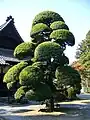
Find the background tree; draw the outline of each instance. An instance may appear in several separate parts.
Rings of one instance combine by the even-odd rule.
[[[82,80],[86,81],[85,82],[85,85],[83,85],[87,87],[87,90],[90,85],[90,31],[86,34],[86,38],[83,40],[82,41],[78,46],[76,54],[76,59],[77,57],[78,61],[81,65],[82,66],[84,67],[84,71],[80,73],[83,75],[82,76]]]
[[[76,54],[76,58],[78,58],[80,63],[86,67],[88,69],[90,69],[90,31],[86,34],[86,38],[83,40],[82,41],[78,46]]]
[[[14,51],[14,56],[18,58],[19,59],[26,57],[30,55],[31,56],[31,60],[32,62],[27,61],[28,63],[29,64],[20,71],[18,71],[18,75],[17,80],[20,86],[19,87],[15,93],[15,99],[20,99],[24,96],[31,100],[35,100],[42,101],[40,100],[50,99],[50,110],[53,111],[54,109],[54,102],[53,98],[54,94],[57,90],[54,81],[57,77],[55,76],[55,72],[58,68],[56,67],[60,67],[62,71],[64,65],[66,69],[67,67],[68,69],[69,59],[65,56],[64,51],[66,49],[66,45],[73,46],[75,43],[75,39],[73,35],[69,30],[68,26],[65,23],[63,19],[58,13],[51,11],[44,11],[35,16],[35,17],[33,21],[31,30],[30,34],[31,38],[31,42],[29,43],[25,43],[18,45]],[[7,72],[5,76],[4,77],[4,83],[5,81],[8,85],[9,77],[6,76],[10,76],[10,72]],[[72,81],[74,81],[74,77],[75,77],[73,74],[72,79],[73,77]],[[12,71],[12,67],[11,69],[9,71]],[[68,73],[64,75],[67,76]],[[75,74],[76,76],[77,78],[77,74]],[[13,81],[13,79],[9,81]],[[14,75],[15,74],[11,75],[14,76]]]
[[[89,72],[86,67],[82,65],[79,61],[74,61],[76,62],[73,62],[71,66],[80,73],[81,77],[81,81],[82,87],[86,87],[86,92],[88,92],[88,89],[90,85],[89,78],[90,77]]]

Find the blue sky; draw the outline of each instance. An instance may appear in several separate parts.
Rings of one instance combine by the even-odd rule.
[[[15,25],[16,27],[21,36],[24,40],[25,41],[30,41],[30,32],[32,21],[36,14],[37,14],[42,11],[47,10],[49,10],[54,11],[58,13],[62,16],[69,28],[72,33],[74,34],[76,42],[75,46],[71,47],[67,47],[65,54],[69,57],[71,64],[75,59],[75,54],[78,43],[79,43],[84,39],[86,34],[90,29],[90,0],[0,0],[0,24],[3,24],[5,21],[7,16],[12,15],[13,19],[14,17]]]

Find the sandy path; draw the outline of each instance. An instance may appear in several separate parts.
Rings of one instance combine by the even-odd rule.
[[[47,112],[49,113],[45,112],[40,112],[39,110],[45,107],[45,105],[31,105],[30,107],[30,111],[18,113],[14,113],[14,115],[21,116],[31,116],[44,115],[54,115],[52,116],[57,115],[66,114],[63,112]],[[80,105],[86,105],[90,103],[90,100],[77,100],[79,101],[65,102],[61,102],[59,103],[61,107],[64,107],[62,108],[66,107],[71,108],[72,107],[76,108]]]

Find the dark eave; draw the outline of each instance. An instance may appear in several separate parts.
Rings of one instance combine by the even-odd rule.
[[[7,64],[10,62],[17,62],[17,63],[21,61],[19,60],[13,56],[13,50],[0,48],[0,64],[4,64],[2,65]]]
[[[25,58],[21,60],[18,59],[14,57],[13,53],[14,51],[13,50],[0,48],[0,64],[3,65],[7,65],[11,62],[14,63],[18,63],[22,61],[28,61],[32,58],[30,56]]]

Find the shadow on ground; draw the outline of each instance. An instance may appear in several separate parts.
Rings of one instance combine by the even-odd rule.
[[[0,117],[0,120],[90,120],[90,102],[81,102],[86,104],[58,104],[60,105],[59,107],[61,108],[55,108],[56,113],[57,112],[62,112],[66,114],[54,115],[38,115],[34,116],[36,115],[32,116],[33,115],[26,116],[22,116],[18,115],[18,116],[13,113],[21,113],[31,111],[27,109],[22,108],[24,109],[19,110],[11,111],[13,110],[9,111],[7,112],[9,113],[5,113],[1,114],[3,113],[0,114],[2,117]],[[90,95],[80,95],[80,97],[86,99],[90,99]],[[10,107],[17,107],[17,105],[10,105]],[[3,109],[1,110],[0,108],[0,111],[3,111]],[[45,110],[44,108],[43,110]],[[21,105],[20,106],[21,108]]]
[[[76,109],[78,108],[65,108],[59,107],[61,108],[56,108],[55,111],[58,112],[62,112],[66,114],[56,115],[38,115],[34,116],[36,115],[32,116],[33,115],[27,116],[21,116],[17,115],[19,116],[12,114],[14,115],[5,115],[5,113],[2,117],[6,118],[4,120],[6,119],[7,120],[90,120],[90,106],[89,108],[85,107],[87,108],[84,107]],[[0,119],[1,120],[2,120],[4,119]],[[45,110],[44,108],[43,110]],[[21,112],[23,112],[22,110]]]

